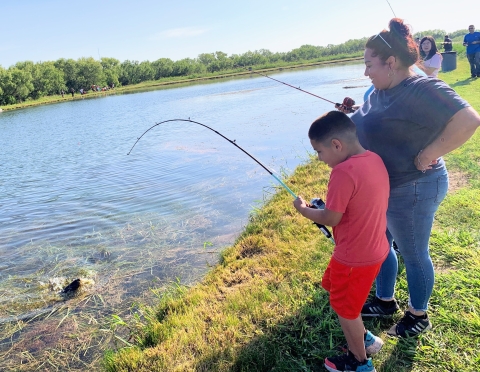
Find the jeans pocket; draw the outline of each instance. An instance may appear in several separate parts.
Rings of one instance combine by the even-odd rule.
[[[440,204],[446,195],[448,188],[448,174],[442,174],[437,176],[431,177],[434,175],[415,181],[415,198],[418,202],[430,200],[436,204]]]

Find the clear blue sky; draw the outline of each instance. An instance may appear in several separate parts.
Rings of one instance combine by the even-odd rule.
[[[389,21],[393,14],[386,0],[339,0],[242,0],[236,1],[222,0],[2,0],[0,11],[1,16],[0,29],[0,65],[6,68],[20,61],[53,61],[61,58],[100,57],[113,57],[121,60],[153,61],[163,57],[177,60],[188,57],[195,58],[201,53],[220,51],[230,54],[242,54],[249,50],[268,49],[273,52],[288,51],[305,44],[317,45],[338,44],[348,40],[372,35],[387,27]],[[473,0],[458,0],[449,2],[449,7],[443,2],[423,3],[416,0],[390,0],[390,4],[398,17],[403,18],[413,27],[414,32],[432,29],[442,29],[450,32],[466,28],[478,18],[478,7]]]

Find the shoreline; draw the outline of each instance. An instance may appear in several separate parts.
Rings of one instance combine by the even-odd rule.
[[[207,81],[247,75],[253,73],[249,71],[242,71],[240,72],[227,73],[216,75],[206,76],[191,78],[186,77],[179,80],[173,80],[162,82],[154,81],[132,85],[128,85],[124,87],[117,87],[108,91],[98,92],[90,92],[84,95],[78,93],[73,97],[67,97],[71,93],[65,93],[65,97],[58,96],[47,96],[48,100],[44,101],[31,101],[10,105],[0,107],[0,113],[10,111],[32,107],[43,105],[74,101],[80,99],[100,98],[113,94],[121,94],[138,90],[156,88],[165,86],[185,84],[196,82]],[[363,60],[363,57],[350,57],[352,58],[339,59],[308,63],[297,65],[266,68],[255,70],[253,71],[263,73],[309,67],[332,64],[358,61]],[[53,97],[49,100],[48,97]]]

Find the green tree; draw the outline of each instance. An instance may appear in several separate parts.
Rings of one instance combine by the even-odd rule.
[[[74,88],[72,89],[77,89],[77,70],[78,70],[76,61],[72,59],[60,59],[54,62],[54,66],[58,69],[63,72],[64,76],[64,83],[68,89]]]
[[[114,58],[109,58],[103,57],[100,62],[102,66],[103,71],[106,83],[110,86],[114,83],[116,87],[120,84],[119,79],[121,68],[120,61]]]
[[[174,62],[173,67],[172,76],[186,76],[194,74],[200,74],[206,71],[206,67],[202,64],[193,59],[190,58],[187,58]]]
[[[249,51],[241,55],[234,55],[232,56],[234,63],[235,66],[240,66],[244,67],[258,65],[262,65],[268,62],[268,58],[264,56],[261,52],[257,51],[251,52],[253,51]]]
[[[34,65],[33,74],[33,84],[34,88],[31,94],[32,98],[36,99],[43,96],[48,95],[58,94],[61,89],[66,89],[64,79],[64,73],[60,70],[55,67],[54,62],[42,62]]]
[[[152,65],[149,61],[142,61],[138,66],[139,83],[140,82],[154,80],[155,76],[155,71]]]
[[[77,69],[75,89],[89,89],[91,85],[100,85],[102,86],[106,84],[105,80],[105,76],[103,72],[103,68],[100,62],[95,60],[91,57],[87,58],[81,58],[77,60]]]
[[[173,66],[174,62],[171,59],[167,58],[161,58],[151,63],[155,73],[155,77],[153,77],[157,80],[165,77],[169,77],[172,76],[173,70]]]
[[[445,35],[447,35],[446,31],[445,30],[435,29],[433,30],[427,30],[420,32],[416,33],[413,35],[415,39],[416,38],[419,37],[420,39],[425,36],[431,36],[435,39],[443,39]]]
[[[136,61],[125,60],[125,61],[121,63],[121,67],[120,71],[119,80],[122,85],[136,84],[136,83],[140,82],[140,72],[138,68],[140,62]]]
[[[216,61],[216,58],[214,53],[203,53],[198,56],[198,61],[207,67],[208,67],[208,65]]]
[[[2,98],[2,104],[12,104],[25,101],[34,88],[32,81],[32,76],[28,69],[20,69],[15,66],[11,67],[3,73],[2,73],[0,85],[2,88],[3,93]]]

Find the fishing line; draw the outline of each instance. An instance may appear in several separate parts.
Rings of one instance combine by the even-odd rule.
[[[252,70],[251,66],[248,70],[249,71],[251,72],[270,79],[298,90],[305,93],[313,96],[333,104],[336,105],[336,103],[317,95],[310,92],[304,90],[299,87],[297,87],[271,77],[265,74]]]
[[[354,112],[352,106],[355,105],[355,101],[351,98],[350,97],[346,97],[340,105],[340,103],[336,103],[332,101],[302,89],[300,87],[296,87],[292,85],[276,79],[269,76],[253,70],[251,67],[247,68],[245,67],[239,66],[248,71],[270,79],[290,87],[323,100],[328,102],[334,104],[336,108],[342,107],[350,112]]]
[[[135,146],[145,134],[155,127],[159,125],[164,124],[170,122],[188,122],[200,125],[212,131],[226,140],[235,146],[251,158],[265,170],[274,178],[295,198],[297,198],[297,196],[282,180],[263,164],[257,159],[237,144],[235,140],[231,140],[222,134],[210,127],[206,125],[199,122],[188,119],[170,119],[155,124],[149,128],[139,137],[137,139],[130,150],[127,154],[128,155],[130,154]],[[334,241],[330,232],[324,225],[316,224],[325,236],[333,242]]]
[[[396,19],[397,17],[389,1],[387,0],[386,0],[389,6],[392,11],[392,12],[394,15]]]

